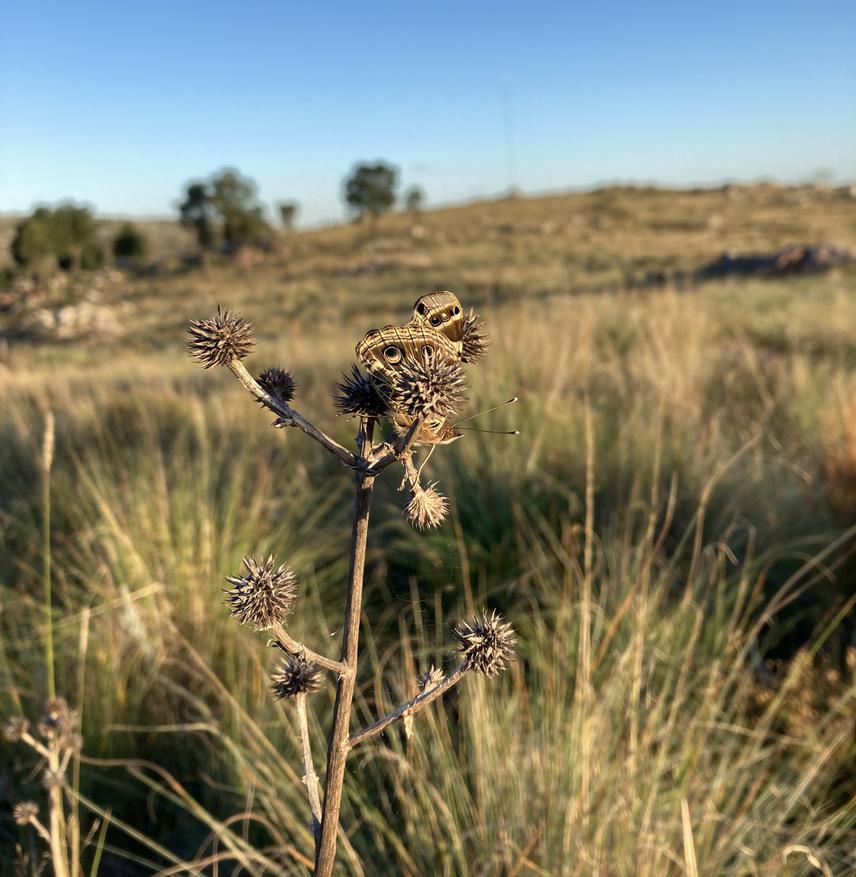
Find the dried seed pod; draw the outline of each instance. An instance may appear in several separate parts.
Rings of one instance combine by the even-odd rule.
[[[16,804],[13,808],[13,818],[16,824],[20,826],[26,826],[33,820],[37,818],[39,811],[38,805],[32,801],[24,801]]]
[[[14,716],[5,723],[2,728],[3,737],[10,742],[19,742],[28,730],[29,724],[25,718],[18,716]]]
[[[322,685],[322,678],[319,668],[301,654],[289,656],[271,678],[271,691],[276,699],[290,698],[300,694],[311,693],[320,689]]]
[[[447,417],[454,414],[466,400],[466,388],[462,368],[459,362],[438,355],[430,358],[408,357],[392,380],[391,387],[392,407],[410,417]]]
[[[269,629],[277,622],[282,622],[293,609],[297,590],[297,581],[293,572],[283,564],[278,567],[272,554],[266,561],[259,557],[250,556],[244,557],[243,562],[246,572],[240,576],[226,577],[232,588],[227,590],[226,603],[232,616],[242,623],[250,623],[257,630]]]
[[[370,417],[378,417],[385,416],[388,412],[387,402],[378,392],[375,386],[369,378],[363,374],[356,365],[352,365],[350,376],[345,374],[337,384],[339,392],[334,398],[334,403],[338,412],[343,415],[356,415]]]
[[[459,653],[469,669],[478,671],[490,677],[497,675],[504,670],[507,662],[513,659],[515,646],[517,639],[511,624],[503,621],[502,616],[493,610],[490,615],[485,614],[471,621],[458,624],[454,629],[454,635],[459,644]]]
[[[435,489],[436,481],[424,488],[416,484],[412,490],[412,497],[405,510],[406,515],[410,523],[420,530],[436,528],[445,520],[449,507],[447,499]]]
[[[189,339],[187,345],[189,354],[198,361],[206,369],[216,365],[226,365],[233,360],[242,359],[248,355],[254,345],[254,328],[252,323],[228,309],[223,310],[218,306],[216,315],[212,318],[191,321],[188,328]]]
[[[471,308],[463,320],[462,331],[462,345],[461,360],[466,363],[474,363],[485,355],[489,340],[484,330],[484,325],[475,311]]]
[[[286,371],[277,367],[270,367],[259,374],[257,380],[260,386],[268,393],[280,401],[286,404],[293,400],[296,387],[293,377]]]

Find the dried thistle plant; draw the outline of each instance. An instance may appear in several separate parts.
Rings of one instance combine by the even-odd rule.
[[[214,317],[190,323],[188,351],[205,369],[218,365],[228,368],[257,400],[277,415],[274,427],[299,429],[330,453],[355,477],[355,493],[348,583],[344,606],[341,654],[338,659],[327,657],[294,638],[285,628],[285,619],[297,606],[297,580],[292,570],[272,558],[244,557],[244,572],[227,578],[226,605],[237,622],[274,633],[272,643],[285,657],[269,677],[272,698],[293,704],[302,754],[306,789],[315,840],[315,875],[328,877],[333,873],[346,763],[352,748],[401,720],[409,737],[415,715],[450,689],[472,670],[494,677],[512,657],[516,638],[511,626],[494,613],[455,628],[461,660],[448,674],[432,667],[418,679],[418,695],[356,733],[350,730],[358,664],[360,622],[369,512],[375,479],[394,463],[402,464],[411,497],[406,509],[407,518],[418,530],[438,527],[448,515],[449,503],[436,489],[436,481],[423,486],[413,460],[414,445],[427,439],[432,448],[458,437],[445,420],[457,412],[466,400],[466,388],[461,361],[445,355],[407,356],[393,374],[380,381],[374,371],[365,376],[356,365],[338,382],[334,403],[338,413],[360,419],[354,450],[348,450],[300,414],[293,405],[296,385],[290,373],[280,368],[268,368],[255,379],[241,362],[251,351],[254,335],[253,325],[232,311],[219,309]],[[307,696],[321,689],[324,671],[336,679],[336,697],[326,756],[323,803],[311,753],[307,717]],[[481,322],[472,310],[463,320],[460,360],[473,363],[484,354],[487,342]],[[374,444],[375,431],[381,417],[391,418],[394,430],[387,440]],[[449,292],[428,297],[441,309],[458,300]],[[45,781],[57,795],[62,783],[62,772],[46,774]],[[11,736],[27,733],[20,725],[9,725]]]
[[[48,846],[50,863],[55,877],[68,877],[81,871],[79,856],[81,845],[80,825],[74,812],[76,799],[72,796],[69,780],[69,765],[82,746],[79,715],[61,696],[48,700],[34,730],[26,719],[20,716],[12,717],[3,724],[2,733],[7,741],[27,745],[39,758],[38,773],[41,787],[46,791],[48,817],[46,823],[39,820],[40,808],[35,801],[27,800],[16,803],[12,810],[14,822],[21,827],[30,827]],[[71,809],[71,814],[66,818],[66,803]]]

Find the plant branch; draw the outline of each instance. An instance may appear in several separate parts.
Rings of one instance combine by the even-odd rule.
[[[302,654],[311,662],[340,676],[347,675],[350,671],[346,664],[341,661],[328,658],[308,648],[303,644],[290,636],[281,622],[274,622],[271,628],[277,639],[289,653],[294,655]]]
[[[415,419],[405,434],[401,436],[393,443],[385,443],[384,447],[390,448],[385,455],[371,461],[368,471],[372,476],[376,476],[390,465],[407,454],[414,444],[418,432],[424,423],[424,417],[420,416]]]
[[[380,719],[349,737],[348,746],[352,748],[361,743],[382,732],[390,725],[396,721],[415,714],[443,695],[462,679],[468,669],[466,662],[462,662],[444,677],[442,681],[432,688],[428,689]]]
[[[303,760],[304,772],[302,780],[306,787],[308,799],[312,816],[312,827],[316,846],[320,845],[321,831],[321,819],[322,815],[319,791],[319,779],[315,771],[311,750],[306,707],[306,693],[296,695],[296,707]]]
[[[228,362],[228,367],[244,387],[279,416],[278,425],[295,427],[312,438],[320,444],[329,452],[336,456],[342,464],[353,469],[357,464],[357,459],[349,451],[312,424],[295,410],[265,391],[250,373],[239,359],[234,358]]]
[[[331,877],[334,865],[345,770],[349,747],[350,720],[356,677],[366,547],[374,474],[369,472],[365,466],[367,448],[371,448],[374,420],[362,417],[357,442],[360,465],[356,474],[354,515],[342,647],[342,660],[351,672],[339,678],[333,716],[333,724],[328,743],[327,762],[320,842],[316,847],[316,877]]]

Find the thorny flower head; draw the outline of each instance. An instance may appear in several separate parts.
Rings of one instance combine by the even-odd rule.
[[[287,404],[293,399],[296,387],[293,377],[286,371],[277,367],[271,367],[260,373],[257,380],[261,387],[268,393],[280,401]]]
[[[427,690],[435,688],[446,677],[441,668],[436,668],[432,664],[429,669],[417,678],[417,684],[420,695]]]
[[[406,515],[410,523],[415,527],[421,530],[438,527],[445,520],[449,508],[447,499],[435,489],[436,481],[424,488],[417,484],[412,489],[412,497],[405,510]]]
[[[459,644],[459,653],[469,669],[478,671],[490,677],[497,675],[504,670],[507,662],[513,659],[517,638],[510,623],[504,622],[501,615],[493,610],[490,615],[485,614],[471,621],[458,624],[454,629],[454,635]]]
[[[408,357],[394,378],[391,389],[394,407],[411,417],[446,417],[455,413],[462,403],[466,401],[466,390],[461,363],[436,355],[429,358]]]
[[[37,804],[32,801],[24,801],[16,804],[13,809],[13,818],[16,824],[20,826],[26,826],[38,816],[39,809]]]
[[[28,721],[24,718],[19,716],[14,716],[7,721],[3,726],[2,731],[4,738],[10,742],[16,743],[20,741],[25,733],[28,731],[29,725]]]
[[[203,365],[206,369],[216,365],[226,365],[234,359],[243,359],[251,351],[254,341],[254,328],[252,323],[228,309],[223,310],[218,306],[216,315],[212,318],[191,321],[188,328],[189,339],[187,343],[189,354]]]
[[[272,554],[266,561],[259,557],[249,556],[242,559],[246,572],[242,576],[226,577],[232,588],[227,590],[226,603],[232,616],[242,623],[251,623],[256,630],[270,629],[275,622],[283,622],[286,616],[292,611],[296,597],[296,576],[285,564],[278,567]]]
[[[39,734],[49,742],[55,742],[65,748],[78,749],[80,744],[80,735],[78,734],[79,718],[78,712],[69,708],[64,698],[59,697],[50,699],[46,704],[44,713],[37,726]]]
[[[338,412],[343,415],[357,415],[369,417],[380,417],[387,414],[388,408],[386,400],[380,395],[372,382],[359,369],[356,365],[352,365],[351,374],[343,376],[341,381],[337,382],[339,393],[334,396],[334,403]]]
[[[303,654],[289,656],[271,677],[271,691],[276,699],[290,698],[300,694],[311,693],[320,689],[322,682],[321,675],[318,667],[307,659]]]
[[[461,360],[466,363],[473,363],[483,357],[489,342],[484,329],[484,325],[474,310],[470,309],[463,321],[462,330],[462,345]]]

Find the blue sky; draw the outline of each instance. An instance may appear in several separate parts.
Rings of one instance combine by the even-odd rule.
[[[184,182],[230,164],[256,179],[266,202],[293,197],[302,203],[301,221],[310,224],[342,217],[341,180],[356,160],[384,158],[400,166],[403,184],[420,183],[433,204],[501,193],[510,183],[503,94],[512,98],[514,182],[526,191],[566,189],[617,179],[680,184],[756,178],[805,179],[822,169],[838,180],[856,179],[856,3],[717,2],[575,4],[535,2],[324,3],[252,0],[242,2],[2,1],[0,20],[0,211],[27,210],[35,203],[73,197],[109,214],[171,214]]]

